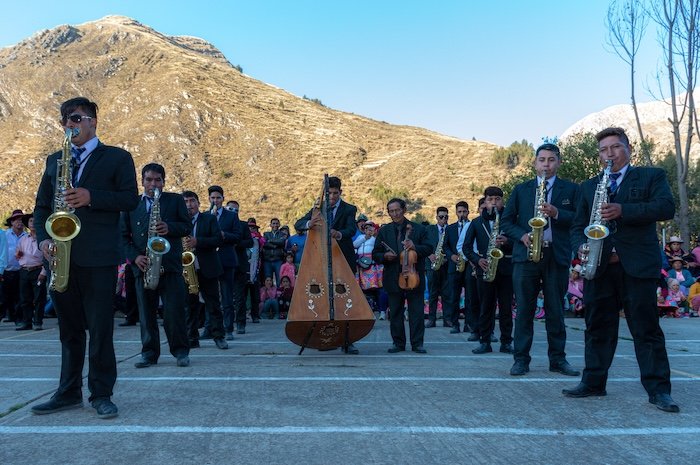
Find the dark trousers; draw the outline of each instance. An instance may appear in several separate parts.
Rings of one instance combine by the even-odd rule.
[[[468,325],[473,333],[479,334],[479,321],[481,309],[481,303],[478,288],[477,277],[472,273],[473,267],[468,264],[466,280],[467,285],[465,303],[465,332]]]
[[[406,344],[406,338],[404,320],[404,301],[408,300],[408,309],[410,340],[412,348],[423,346],[424,334],[425,328],[424,323],[423,286],[419,286],[415,289],[410,291],[396,292],[388,292],[390,319],[390,330],[394,346],[405,348]]]
[[[671,393],[670,368],[665,343],[665,336],[659,325],[656,301],[656,279],[633,277],[625,273],[621,264],[614,264],[608,266],[602,275],[591,281],[586,281],[584,287],[585,317],[586,321],[585,342],[585,366],[581,382],[595,388],[605,388],[609,369],[617,346],[619,325],[619,310],[623,307],[628,326],[634,342],[635,352],[640,371],[642,384],[648,394]]]
[[[244,307],[246,300],[250,300],[250,311],[252,320],[260,320],[260,295],[259,291],[260,287],[257,281],[248,281],[245,285],[244,290],[243,299]],[[245,319],[243,323],[245,326]]]
[[[142,346],[142,358],[156,362],[160,356],[160,333],[157,319],[158,301],[160,296],[163,303],[163,325],[169,346],[170,352],[176,358],[189,355],[189,345],[187,335],[185,308],[183,298],[185,291],[184,281],[181,273],[173,272],[166,272],[160,277],[157,289],[153,290],[143,288],[143,274],[139,271],[135,276],[135,291],[138,304]]]
[[[443,310],[443,318],[444,318],[451,300],[450,293],[450,284],[448,278],[447,266],[446,264],[436,271],[431,270],[427,271],[429,294],[429,312],[428,319],[433,322],[435,322],[437,318],[437,308],[438,298],[441,298]]]
[[[539,290],[543,290],[545,314],[545,322],[548,344],[548,355],[550,364],[555,365],[564,361],[566,356],[565,350],[566,334],[563,303],[568,284],[568,267],[559,265],[555,262],[552,248],[543,248],[543,258],[538,263],[528,262],[513,263],[513,285],[515,293],[517,310],[515,322],[514,341],[514,359],[530,363],[530,351],[533,339],[533,325],[537,304],[537,297]]]
[[[479,287],[479,296],[481,305],[479,321],[479,334],[481,343],[491,344],[491,336],[495,330],[495,324],[496,304],[498,304],[499,312],[499,318],[500,340],[501,344],[510,344],[513,339],[511,335],[513,327],[512,310],[513,287],[512,282],[512,276],[502,274],[497,272],[496,276],[493,282],[485,282],[480,275],[477,279],[477,284]]]
[[[240,328],[245,328],[246,324],[246,315],[247,311],[246,302],[246,296],[247,274],[245,271],[236,270],[234,274],[233,291],[233,306],[235,317],[235,321]],[[233,325],[231,323],[231,330]]]
[[[205,326],[211,334],[213,339],[219,339],[225,337],[223,322],[223,316],[220,298],[219,280],[216,278],[205,278],[199,270],[197,270],[200,292],[205,303],[206,321],[207,321]]]
[[[280,283],[280,269],[283,262],[280,258],[279,260],[263,260],[263,274],[262,278],[263,282],[266,277],[272,277],[274,273],[273,283],[279,288]]]
[[[461,273],[454,271],[448,272],[448,278],[450,289],[449,305],[443,311],[443,321],[449,321],[454,325],[458,327],[459,323],[460,307],[460,298],[462,289],[465,289],[465,308],[468,308],[468,293],[466,277],[469,267],[467,267],[465,271]]]
[[[113,340],[113,299],[117,278],[117,266],[95,267],[81,267],[71,263],[69,274],[68,288],[64,293],[50,292],[57,313],[62,351],[62,363],[59,387],[54,397],[69,400],[77,400],[82,398],[82,376],[87,338],[86,329],[89,334],[88,378],[89,400],[111,397],[117,374]]]
[[[199,294],[192,294],[186,293],[185,298],[185,307],[187,331],[188,339],[190,343],[199,341],[199,329],[203,324],[203,319],[201,314],[203,311],[201,308],[205,306],[199,301]]]
[[[19,290],[20,286],[20,270],[12,271],[5,270],[3,274],[2,291],[2,312],[8,320],[19,322],[22,318],[22,314],[19,310],[20,294]]]
[[[39,278],[42,268],[38,268],[31,270],[24,269],[20,270],[20,306],[22,315],[21,320],[23,324],[28,325],[34,324],[39,325],[43,325],[43,315],[46,302],[47,291],[46,280],[39,282]]]
[[[223,317],[223,323],[226,334],[232,332],[233,328],[233,324],[236,318],[236,314],[233,303],[234,293],[234,283],[235,267],[223,267],[224,273],[219,278],[221,306]]]

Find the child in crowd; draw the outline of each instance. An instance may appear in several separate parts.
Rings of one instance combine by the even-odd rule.
[[[285,263],[282,264],[280,268],[280,274],[281,278],[287,277],[290,283],[290,287],[293,288],[295,285],[296,268],[294,264],[294,252],[287,252],[285,256]]]
[[[545,313],[546,311],[544,305],[544,297],[542,289],[538,294],[536,303],[537,307],[535,317],[537,319],[541,319],[545,318]]]
[[[264,281],[264,285],[260,290],[260,310],[261,316],[267,315],[268,319],[272,319],[279,314],[279,308],[277,287],[273,283],[272,276],[267,276]]]
[[[279,319],[286,319],[290,306],[293,292],[294,290],[291,284],[289,277],[282,274],[280,285],[278,289]]]
[[[571,270],[570,275],[566,298],[569,305],[570,310],[574,313],[575,317],[583,317],[584,310],[583,299],[583,291],[584,281],[580,274],[583,268],[579,265],[575,265]]]
[[[675,279],[669,277],[668,284],[668,292],[667,301],[673,301],[678,308],[679,316],[683,317],[689,317],[689,307],[687,297],[681,288],[679,282]]]
[[[663,289],[659,287],[657,290],[657,307],[659,311],[659,317],[664,318],[671,318],[678,317],[678,308],[674,300],[668,300]]]

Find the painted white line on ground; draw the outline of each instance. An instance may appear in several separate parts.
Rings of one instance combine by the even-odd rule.
[[[303,376],[249,377],[241,376],[233,377],[217,376],[213,377],[201,376],[193,376],[189,377],[179,376],[145,377],[118,377],[118,382],[261,382],[402,382],[479,382],[528,383],[556,383],[563,382],[570,383],[578,381],[578,377],[564,377],[554,375],[550,378],[504,377],[385,377],[358,376],[354,377],[325,377]],[[0,382],[39,382],[56,381],[58,378],[36,377],[30,378],[0,377]],[[639,382],[639,377],[620,378],[608,379],[608,382]],[[675,377],[670,379],[674,382],[691,381],[689,382],[700,381],[700,378]]]
[[[547,436],[568,437],[635,436],[682,435],[696,435],[700,433],[700,426],[680,427],[614,428],[554,429],[486,427],[472,428],[437,426],[340,426],[292,426],[270,427],[216,426],[212,427],[200,426],[158,426],[136,425],[115,425],[111,426],[0,426],[0,434],[50,434],[54,435],[77,434],[140,434],[149,433],[172,434],[265,434],[269,435],[296,434],[333,434],[337,433],[356,434],[428,434],[493,435]]]
[[[229,344],[236,345],[253,345],[282,344],[297,347],[287,340],[263,340],[265,341],[254,340],[246,341],[240,339],[246,336],[239,336]],[[59,339],[30,339],[18,341],[7,338],[1,338],[0,343],[6,342],[10,343],[21,342],[22,344],[29,343],[60,343]],[[453,341],[443,341],[427,340],[425,345],[444,345],[465,344],[476,345],[477,343],[472,343],[465,340],[467,339],[458,339]],[[384,345],[388,347],[391,345],[391,341],[359,341],[356,345]],[[667,340],[666,344],[672,343],[676,344],[685,343],[700,343],[700,339]],[[140,339],[132,340],[114,340],[114,344],[134,344],[141,345]],[[534,340],[532,345],[543,344],[548,344],[547,339],[543,340]],[[566,344],[578,344],[583,345],[583,341],[578,341],[568,340]],[[205,343],[212,340],[206,339],[199,342]],[[493,343],[496,345],[500,343]]]

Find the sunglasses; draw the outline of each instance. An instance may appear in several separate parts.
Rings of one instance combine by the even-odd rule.
[[[447,219],[448,217],[448,215],[438,215],[437,217],[440,219]]]
[[[77,114],[72,114],[67,117],[62,118],[62,123],[64,124],[69,120],[75,123],[82,123],[80,122],[84,119],[90,120],[95,118],[89,116]]]

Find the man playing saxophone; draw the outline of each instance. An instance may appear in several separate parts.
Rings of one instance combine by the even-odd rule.
[[[426,271],[429,290],[429,308],[428,321],[425,325],[426,328],[436,327],[438,297],[441,299],[444,317],[446,308],[450,303],[450,288],[448,278],[448,266],[445,262],[447,260],[444,247],[448,218],[448,208],[441,206],[437,208],[436,214],[437,224],[427,227],[428,240],[432,243],[437,243],[435,251],[426,259]]]
[[[511,253],[513,246],[511,241],[504,235],[500,233],[500,216],[503,210],[503,191],[499,187],[491,186],[484,189],[485,208],[479,217],[472,221],[467,231],[463,247],[463,252],[476,269],[477,282],[480,304],[479,326],[478,330],[480,345],[471,351],[476,354],[492,352],[491,343],[495,328],[496,303],[499,309],[500,352],[512,354],[512,299],[513,291]]]
[[[176,359],[177,366],[189,366],[189,346],[183,297],[186,293],[182,273],[182,238],[190,234],[192,227],[183,197],[176,193],[162,192],[165,182],[165,170],[163,166],[155,163],[148,163],[142,169],[142,200],[135,209],[122,213],[121,226],[125,257],[130,261],[135,281],[135,288],[139,314],[142,346],[141,357],[135,364],[138,369],[156,364],[160,356],[160,339],[157,312],[159,296],[163,303],[163,325],[167,338],[170,352]],[[170,245],[169,250],[160,257],[160,265],[154,258],[149,239],[155,232],[157,238],[165,239]],[[157,190],[159,195],[155,196]]]
[[[538,177],[515,186],[501,219],[503,232],[514,242],[513,257],[513,283],[517,309],[514,327],[514,363],[509,374],[516,376],[524,375],[529,371],[530,351],[533,340],[533,324],[538,294],[541,288],[544,296],[546,328],[549,347],[549,370],[571,376],[580,374],[567,362],[565,351],[566,337],[563,303],[568,284],[568,272],[572,257],[569,238],[569,229],[578,202],[579,190],[575,183],[556,177],[561,161],[560,149],[555,144],[545,143],[536,150],[534,167]],[[546,224],[541,232],[541,260],[533,261],[531,257],[531,235],[537,237],[539,233],[532,231],[533,218],[546,218]]]
[[[630,144],[622,128],[607,128],[596,135],[601,163],[613,160],[607,183],[609,200],[599,205],[592,203],[603,174],[584,182],[581,187],[581,198],[571,229],[573,249],[580,252],[587,239],[584,231],[589,224],[593,209],[597,209],[609,232],[603,241],[600,263],[593,278],[585,282],[584,291],[586,328],[585,337],[585,366],[580,384],[574,388],[562,390],[566,397],[606,396],[606,384],[618,339],[619,321],[618,311],[621,303],[633,339],[642,382],[650,403],[666,412],[679,412],[679,407],[671,397],[670,369],[663,332],[660,328],[655,296],[661,262],[655,222],[672,219],[675,212],[674,200],[664,171],[654,167],[634,167],[630,165]]]
[[[133,160],[130,153],[122,149],[102,144],[96,136],[98,106],[83,96],[65,101],[60,107],[62,131],[71,130],[72,180],[59,180],[57,160],[62,157],[62,151],[50,155],[38,189],[34,214],[37,238],[46,259],[51,261],[50,247],[52,243],[45,224],[48,217],[53,213],[56,184],[65,181],[74,186],[64,191],[63,199],[81,222],[80,233],[73,239],[68,262],[58,266],[69,269],[67,286],[64,292],[51,291],[51,297],[57,313],[62,349],[61,375],[58,389],[49,401],[32,407],[33,414],[48,414],[82,406],[82,381],[86,344],[86,328],[89,334],[89,365],[88,378],[89,400],[100,418],[106,419],[118,416],[118,409],[111,399],[117,374],[113,340],[113,299],[117,276],[117,267],[120,262],[119,211],[134,209],[138,203],[137,183]]]

